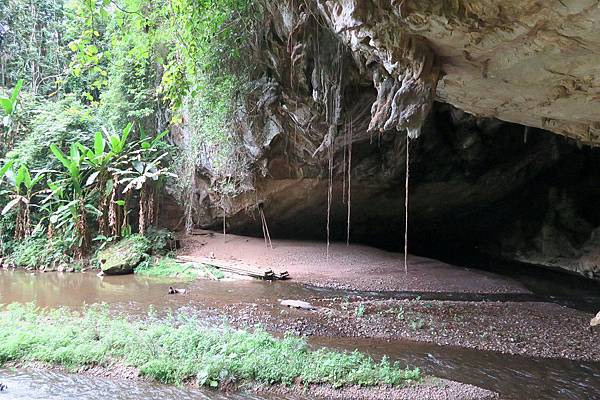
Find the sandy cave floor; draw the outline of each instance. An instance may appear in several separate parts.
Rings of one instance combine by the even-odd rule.
[[[262,238],[228,235],[224,238],[222,234],[205,232],[204,234],[186,236],[181,240],[183,247],[177,254],[193,257],[208,257],[212,255],[219,260],[238,260],[248,264],[272,269],[276,271],[287,270],[294,281],[323,287],[367,291],[397,291],[483,293],[528,293],[527,289],[520,283],[498,275],[474,269],[453,266],[440,261],[410,255],[408,259],[408,268],[405,274],[403,254],[392,253],[362,245],[333,243],[330,245],[329,258],[327,258],[325,243],[287,240],[274,240],[272,249],[266,246]]]

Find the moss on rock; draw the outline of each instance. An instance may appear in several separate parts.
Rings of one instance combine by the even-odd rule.
[[[132,273],[135,268],[145,259],[146,259],[151,248],[151,244],[148,239],[141,235],[133,235],[130,237],[122,240],[98,252],[97,257],[103,272],[108,275],[119,275]]]

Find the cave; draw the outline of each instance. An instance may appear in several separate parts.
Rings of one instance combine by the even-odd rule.
[[[498,400],[600,399],[600,0],[174,0],[11,0],[0,2],[0,393],[10,398],[147,399]]]
[[[249,91],[235,113],[233,132],[242,166],[235,170],[237,191],[232,195],[212,190],[224,177],[215,172],[209,153],[200,157],[190,209],[194,226],[222,229],[243,235],[263,236],[261,209],[272,237],[361,243],[396,252],[404,252],[406,168],[406,147],[409,142],[409,203],[407,240],[409,253],[480,267],[509,262],[512,268],[542,267],[600,280],[600,209],[598,128],[589,106],[594,100],[587,96],[585,68],[592,60],[583,44],[569,46],[570,57],[557,59],[535,42],[515,42],[499,48],[494,15],[501,15],[510,28],[502,34],[518,37],[521,20],[553,19],[531,4],[522,16],[504,8],[493,11],[478,4],[440,10],[428,2],[393,5],[385,1],[314,4],[269,4],[264,33],[257,39],[256,54],[261,58]],[[474,42],[452,35],[470,32],[485,20],[491,24]],[[585,29],[587,8],[573,15],[573,27]],[[569,80],[551,68],[555,64],[571,71]],[[348,235],[348,197],[350,201],[350,226]],[[189,127],[181,126],[182,138]],[[440,13],[447,19],[437,21]]]
[[[598,279],[598,267],[589,251],[594,248],[594,229],[600,225],[600,191],[599,182],[600,149],[579,145],[573,140],[538,129],[487,118],[476,118],[448,105],[436,103],[425,123],[420,138],[410,142],[409,209],[408,249],[411,253],[461,264],[470,263],[478,267],[486,267],[491,262],[515,262],[564,270]],[[353,144],[352,151],[350,241],[401,253],[404,248],[405,135],[391,133]],[[327,240],[328,164],[315,171],[316,178],[297,178],[287,162],[280,161],[286,156],[284,143],[274,142],[269,156],[272,170],[267,184],[269,196],[263,198],[262,205],[272,238]],[[338,153],[334,159],[332,194],[329,228],[331,241],[347,241],[347,173],[343,155]],[[227,220],[228,232],[262,237],[261,221],[256,207],[253,212],[241,211]]]

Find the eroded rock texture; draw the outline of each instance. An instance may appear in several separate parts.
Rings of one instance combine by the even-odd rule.
[[[519,0],[466,0],[450,1],[428,0],[391,1],[395,14],[402,16],[402,28],[426,39],[440,61],[443,76],[437,86],[437,99],[479,116],[495,117],[503,120],[544,129],[574,138],[586,143],[600,144],[600,118],[597,111],[600,107],[600,6],[597,0],[567,0],[555,1]]]
[[[239,184],[242,193],[226,201],[210,189],[215,180],[208,168],[199,167],[193,208],[196,226],[219,226],[225,203],[229,230],[241,233],[261,234],[260,204],[273,236],[325,238],[328,208],[330,212],[330,230],[332,239],[345,240],[349,197],[351,206],[351,240],[400,249],[404,233],[404,192],[407,133],[411,136],[410,229],[411,248],[424,254],[436,247],[458,252],[482,252],[505,258],[567,269],[591,277],[600,278],[598,252],[600,153],[580,143],[600,144],[600,56],[600,9],[594,1],[498,1],[368,0],[302,1],[269,1],[265,28],[256,49],[257,76],[246,102],[236,114],[234,128],[251,173]]]
[[[597,0],[540,1],[536,0],[458,0],[454,1],[424,0],[340,0],[320,2],[320,8],[328,18],[329,25],[356,54],[376,61],[384,74],[383,83],[390,74],[396,81],[396,93],[403,93],[393,101],[378,101],[373,125],[381,128],[396,125],[400,128],[406,127],[402,113],[409,114],[407,118],[427,111],[427,105],[403,104],[399,97],[421,96],[426,99],[430,90],[435,90],[438,67],[442,72],[436,91],[437,99],[479,116],[491,117],[540,128],[571,137],[586,143],[600,144],[600,117],[597,111],[600,107],[600,6]],[[380,115],[383,104],[386,114],[394,114],[394,106],[410,111],[399,111],[400,117],[390,119]],[[392,85],[388,82],[379,93],[385,97]]]

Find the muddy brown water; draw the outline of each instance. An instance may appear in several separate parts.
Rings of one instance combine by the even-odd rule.
[[[79,308],[84,304],[108,303],[113,311],[131,314],[145,314],[151,305],[158,311],[182,309],[199,309],[243,303],[274,303],[283,298],[308,299],[339,297],[344,291],[312,288],[288,282],[230,281],[198,281],[176,285],[190,289],[185,296],[171,296],[166,293],[173,282],[135,276],[120,276],[99,278],[90,273],[63,274],[59,273],[33,274],[16,271],[0,271],[0,303],[20,302],[25,303],[34,301],[37,305],[51,307],[64,306]],[[367,352],[376,357],[386,356],[411,366],[419,366],[425,373],[453,380],[473,384],[500,393],[504,399],[600,399],[600,363],[593,363],[504,355],[491,352],[405,341],[386,341],[350,338],[315,338],[309,340],[314,345],[346,350],[356,349]],[[179,388],[142,382],[111,381],[82,375],[33,370],[6,370],[0,370],[0,382],[8,385],[9,389],[0,393],[0,399],[129,399],[133,400],[142,399],[290,399],[289,397],[255,395],[246,393],[228,394]]]

